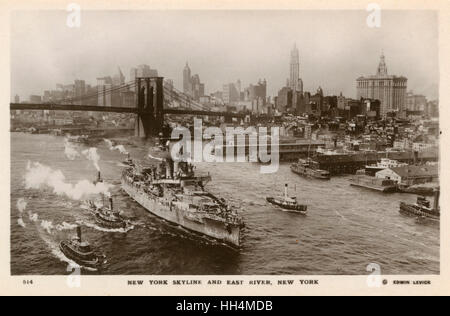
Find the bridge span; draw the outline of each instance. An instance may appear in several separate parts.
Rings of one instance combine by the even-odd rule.
[[[138,108],[126,107],[116,107],[112,106],[110,107],[102,106],[84,105],[62,104],[58,104],[44,103],[40,104],[28,103],[10,103],[10,110],[41,110],[64,111],[74,111],[97,112],[124,113],[140,114],[147,112],[144,110],[139,110]],[[244,118],[246,114],[239,113],[196,110],[173,108],[166,108],[162,110],[163,114],[180,115],[210,116],[219,117],[225,117]]]
[[[163,131],[164,121],[164,115],[186,115],[205,116],[224,117],[228,119],[233,118],[244,118],[245,114],[240,114],[228,112],[217,112],[203,108],[199,108],[198,104],[191,104],[190,98],[178,92],[172,92],[164,87],[163,77],[139,77],[133,82],[109,89],[100,90],[95,95],[83,96],[67,100],[55,101],[51,103],[10,103],[10,110],[35,110],[68,111],[100,112],[123,113],[127,113],[136,114],[135,135],[141,137],[145,137],[153,135],[157,135]],[[135,107],[124,107],[110,106],[105,103],[106,96],[115,93],[121,89],[128,89],[134,87],[135,97]],[[168,108],[164,106],[165,100],[164,93],[169,93],[170,97],[181,99],[187,104],[187,107],[175,108]],[[98,98],[99,102],[103,102],[103,105],[83,105],[82,102],[94,98]],[[192,108],[197,106],[197,110]]]

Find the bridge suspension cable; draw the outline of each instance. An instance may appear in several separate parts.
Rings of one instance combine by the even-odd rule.
[[[49,103],[57,104],[56,103],[77,102],[85,100],[97,98],[102,95],[108,95],[115,91],[121,90],[126,88],[128,89],[135,86],[135,82],[131,80],[131,82],[123,84],[124,85],[114,86],[101,91],[98,91],[95,93],[87,95],[83,95],[78,97],[69,98],[65,98],[57,100],[53,100]]]
[[[209,108],[194,100],[189,96],[184,93],[173,87],[169,88],[166,86],[164,86],[164,90],[166,94],[171,96],[172,98],[181,103],[187,105],[190,109],[201,110],[209,110]]]

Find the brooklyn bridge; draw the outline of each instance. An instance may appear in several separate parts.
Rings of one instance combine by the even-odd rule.
[[[104,112],[123,113],[129,113],[136,114],[135,127],[135,136],[142,137],[155,136],[163,131],[165,115],[184,115],[207,116],[223,117],[227,120],[234,118],[242,118],[246,115],[237,113],[212,111],[211,108],[193,100],[190,96],[164,83],[164,77],[139,77],[134,80],[112,88],[100,90],[93,94],[79,96],[72,98],[67,98],[50,102],[40,103],[10,103],[10,110],[41,110],[64,111]],[[104,100],[109,96],[116,92],[125,89],[135,91],[135,105],[132,107],[124,107],[93,105],[83,104],[90,100],[100,98]]]

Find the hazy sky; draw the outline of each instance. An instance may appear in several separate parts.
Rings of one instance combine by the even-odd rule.
[[[366,23],[368,13],[364,11],[124,11],[81,11],[81,28],[66,27],[67,11],[18,11],[12,14],[11,35],[11,63],[12,95],[19,94],[22,100],[32,94],[42,94],[43,90],[55,88],[56,83],[73,83],[74,79],[84,79],[87,83],[96,84],[96,77],[115,74],[119,65],[128,81],[130,67],[145,63],[158,70],[160,75],[174,80],[176,88],[182,88],[182,70],[187,60],[193,73],[198,73],[205,84],[207,94],[221,89],[223,84],[241,79],[243,88],[263,77],[268,81],[268,95],[275,95],[289,76],[289,59],[290,51],[295,42],[300,52],[300,76],[304,81],[304,90],[314,92],[320,84],[326,94],[333,95],[342,92],[349,97],[356,97],[355,79],[361,75],[375,74],[380,54],[384,50],[389,74],[406,76],[408,80],[408,89],[431,98],[437,98],[439,80],[437,14],[431,11],[382,11],[381,28],[369,28]]]

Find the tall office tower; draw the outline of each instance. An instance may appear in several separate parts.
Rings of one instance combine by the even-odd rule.
[[[407,78],[402,76],[388,75],[384,54],[382,54],[377,69],[376,75],[368,76],[364,76],[357,78],[357,99],[365,98],[369,99],[380,100],[381,115],[385,115],[390,112],[397,112],[400,117],[405,117],[406,113],[406,102]]]
[[[292,90],[297,91],[298,87],[299,75],[299,52],[296,46],[296,44],[294,44],[294,46],[292,50],[291,49],[290,68],[290,75],[289,86]]]
[[[86,104],[84,103],[83,102],[83,96],[86,96],[86,88],[85,81],[83,80],[75,80],[74,85],[74,94],[75,100],[76,98],[75,104]]]
[[[191,83],[191,71],[189,67],[187,61],[186,64],[183,70],[183,92],[187,94],[191,95],[192,90]]]

